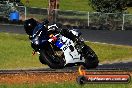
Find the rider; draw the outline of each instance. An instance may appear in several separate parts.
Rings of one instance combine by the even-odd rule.
[[[47,27],[48,21],[44,21],[43,24],[38,22],[38,20],[37,22],[36,20],[32,18],[27,20],[24,22],[24,28],[26,32],[29,36],[29,39],[32,39],[33,35],[33,32],[37,33],[38,32],[41,30],[46,32],[42,32],[45,33],[45,35],[47,35],[47,31],[42,29],[47,29]],[[45,25],[46,26],[43,25],[44,23]]]
[[[26,32],[29,36],[29,37],[31,40],[33,36],[32,36],[34,29],[37,29],[39,32],[39,29],[48,29],[46,30],[42,30],[46,32],[44,32],[46,36],[47,35],[48,35],[56,33],[60,33],[64,36],[74,41],[73,42],[77,41],[76,40],[76,37],[73,33],[66,29],[63,29],[60,31],[56,28],[53,30],[48,31],[49,29],[48,30],[49,22],[50,21],[46,20],[44,21],[43,24],[36,21],[36,20],[32,18],[27,20],[24,22],[24,28]],[[40,27],[42,26],[46,28],[44,28]]]

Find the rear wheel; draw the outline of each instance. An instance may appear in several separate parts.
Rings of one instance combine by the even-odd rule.
[[[95,53],[89,46],[85,45],[84,46],[82,50],[85,60],[85,62],[84,66],[88,69],[92,68],[96,68],[98,65],[99,61],[97,55]]]
[[[55,69],[59,69],[63,68],[65,63],[64,59],[64,55],[62,52],[62,55],[57,55],[54,50],[54,46],[50,44],[47,44],[44,48],[40,50],[40,55],[50,68]]]

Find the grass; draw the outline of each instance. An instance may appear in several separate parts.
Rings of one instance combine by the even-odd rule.
[[[77,10],[82,11],[93,11],[93,10],[88,4],[89,1],[87,0],[82,0],[84,1],[80,0],[60,0],[60,10],[75,10],[79,11]],[[48,0],[36,0],[38,1],[32,0],[28,0],[31,2],[28,4],[26,4],[26,0],[20,0],[26,5],[32,7],[46,8],[48,8]]]
[[[32,50],[30,46],[30,44],[28,40],[28,37],[24,35],[9,34],[1,33],[0,34],[0,69],[10,69],[14,68],[17,69],[31,67],[40,67],[42,66],[39,61],[37,55],[33,57],[32,54]]]
[[[131,14],[132,14],[132,7],[131,7],[126,10]]]
[[[26,0],[21,0],[21,2],[25,4],[27,6],[33,7],[44,8],[48,8],[48,0],[36,0],[38,1],[34,0],[29,0],[29,3],[27,5]]]
[[[84,1],[80,0],[60,0],[60,9],[63,10],[75,10],[79,11],[77,10],[82,11],[89,11],[89,12],[94,10],[92,9],[91,6],[90,7],[88,3],[90,2],[87,0],[82,0]]]
[[[41,64],[38,59],[38,55],[33,56],[31,55],[32,51],[29,40],[28,41],[28,36],[25,35],[15,34],[0,33],[0,69],[15,69],[32,68],[37,67],[41,67],[45,66]],[[105,62],[122,61],[130,60],[128,59],[132,58],[132,47],[130,46],[123,46],[109,45],[99,44],[95,44],[90,42],[86,42],[97,54],[101,63]]]
[[[71,10],[82,11],[86,11],[93,12],[94,11],[95,12],[89,4],[89,0],[82,0],[84,1],[80,0],[59,0],[60,2],[60,10]],[[28,5],[26,2],[26,0],[20,0],[26,5],[32,7],[47,8],[48,8],[48,0],[36,0],[38,1],[34,0],[28,0],[30,1]],[[127,11],[132,14],[132,9],[130,8],[129,7]]]
[[[7,84],[3,85],[5,84],[1,85],[0,84],[0,88],[131,88],[132,87],[132,83],[126,84],[89,84],[81,85],[83,86],[76,84],[78,83],[73,82],[75,83],[54,83],[50,84],[52,83],[48,84],[31,84],[33,85],[29,84],[23,84],[19,85],[21,84],[17,85],[19,84],[11,85]]]
[[[130,46],[115,45],[104,44],[94,43],[86,42],[87,46],[88,45],[95,51],[99,58],[100,62],[116,62],[123,61],[123,62],[131,59],[132,62],[132,47]]]

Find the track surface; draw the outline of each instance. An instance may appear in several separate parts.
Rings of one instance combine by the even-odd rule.
[[[56,73],[70,73],[77,72],[78,71],[78,67],[67,67],[63,69],[57,69],[57,70],[46,67],[45,68],[33,69],[19,70],[0,70],[0,74],[10,74],[25,73],[47,73],[51,72]],[[95,69],[89,69],[86,71],[132,71],[132,62],[128,62],[126,63],[120,63],[106,64],[100,65]]]

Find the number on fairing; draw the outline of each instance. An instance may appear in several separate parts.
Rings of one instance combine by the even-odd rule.
[[[63,52],[64,51],[68,48],[71,43],[70,40],[68,44],[64,44],[67,45],[63,48]]]

